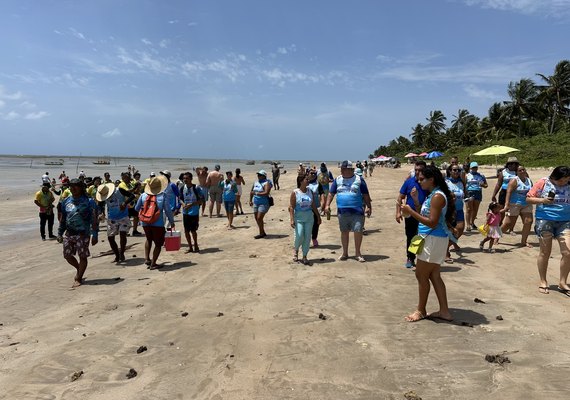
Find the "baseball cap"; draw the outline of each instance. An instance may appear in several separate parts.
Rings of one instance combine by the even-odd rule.
[[[352,169],[354,168],[352,162],[348,160],[344,160],[341,164],[341,168]]]
[[[263,170],[260,170],[256,173],[259,175],[267,176],[267,172],[266,171],[262,169]]]
[[[362,176],[363,174],[362,169],[358,168],[355,169],[355,174],[359,176]]]
[[[170,177],[171,177],[171,172],[168,170],[162,170],[164,171],[160,171],[160,174]]]
[[[470,164],[470,168],[474,168],[478,167],[478,163],[476,162],[471,162]]]

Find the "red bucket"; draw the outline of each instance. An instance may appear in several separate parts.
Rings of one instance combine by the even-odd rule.
[[[181,232],[179,231],[174,231],[168,230],[165,234],[165,239],[164,246],[166,251],[179,251],[181,247]]]

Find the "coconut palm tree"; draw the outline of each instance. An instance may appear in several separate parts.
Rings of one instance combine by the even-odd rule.
[[[546,76],[542,74],[537,74],[547,85],[537,86],[540,92],[539,99],[540,104],[546,108],[549,114],[549,134],[553,133],[556,120],[561,117],[567,120],[570,118],[570,61],[566,60],[562,60],[555,67],[554,75],[550,76]]]
[[[441,110],[435,110],[430,113],[430,117],[425,119],[429,122],[425,125],[425,137],[424,144],[427,148],[434,149],[440,144],[444,141],[443,133],[445,132],[445,122],[446,118]]]
[[[536,113],[537,96],[538,92],[537,88],[532,80],[525,77],[518,82],[510,82],[508,88],[508,94],[511,99],[512,100],[503,102],[504,104],[504,114],[511,123],[518,125],[518,137],[523,137],[523,131],[524,121],[533,117]]]
[[[412,127],[412,132],[410,135],[411,139],[412,137],[412,142],[416,148],[423,148],[424,146],[425,134],[424,130],[424,126],[421,124],[417,124],[413,129]]]

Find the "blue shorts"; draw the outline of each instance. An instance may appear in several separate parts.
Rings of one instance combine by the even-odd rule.
[[[568,235],[570,236],[570,221],[553,221],[549,220],[537,219],[535,223],[535,232],[538,237],[542,238],[546,232],[547,236],[552,236],[556,238]]]
[[[224,201],[224,205],[226,212],[233,212],[235,205],[235,201]]]
[[[468,194],[465,200],[466,201],[471,198],[474,200],[479,201],[481,202],[483,198],[482,195],[482,191],[468,191]]]
[[[462,209],[460,210],[456,210],[456,222],[464,222],[465,220],[464,210]]]
[[[353,213],[343,213],[338,215],[339,225],[341,232],[345,232],[349,231],[354,232],[363,232],[364,225],[365,219],[364,215]]]
[[[253,208],[253,212],[256,213],[266,213],[268,212],[270,207],[268,204],[264,204],[256,205],[254,203]]]

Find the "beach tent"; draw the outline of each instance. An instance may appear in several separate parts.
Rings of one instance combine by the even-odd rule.
[[[414,153],[413,153],[409,153],[404,156],[406,158],[416,157],[419,155]]]
[[[423,152],[421,153],[417,156],[424,157],[428,155],[428,153],[427,152]]]

